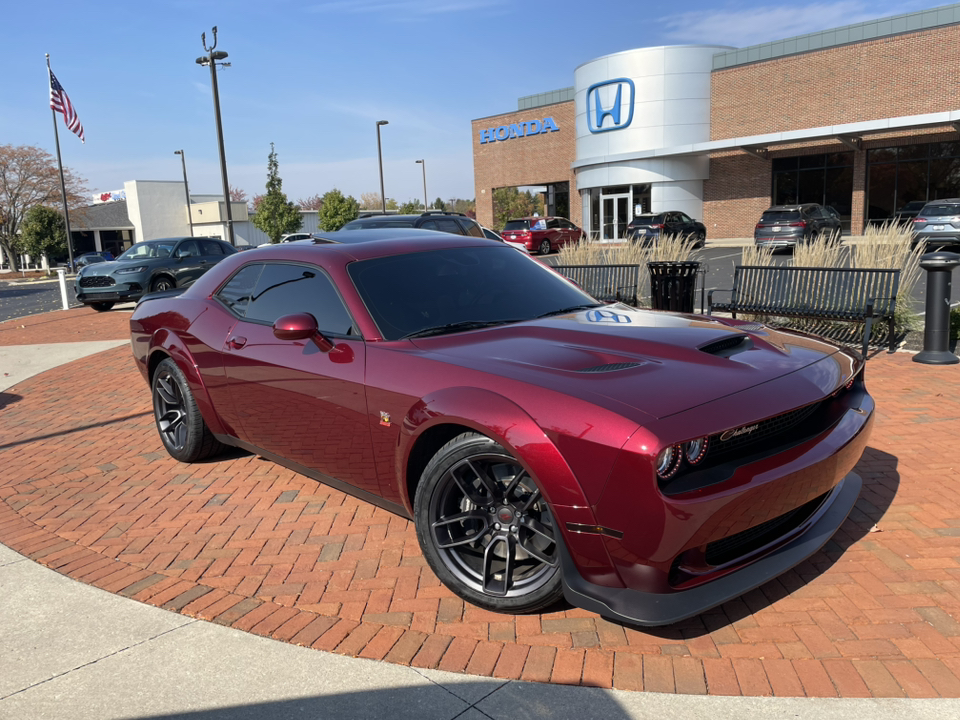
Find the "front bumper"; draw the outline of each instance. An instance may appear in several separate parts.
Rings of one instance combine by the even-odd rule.
[[[75,285],[74,289],[78,301],[85,304],[90,304],[104,302],[122,302],[138,300],[145,292],[142,284],[135,282],[126,282],[103,288],[82,288]]]
[[[818,516],[804,532],[769,554],[735,571],[703,584],[684,590],[667,593],[651,593],[628,588],[607,587],[585,581],[561,539],[558,545],[561,560],[564,595],[567,601],[576,606],[623,623],[646,626],[666,625],[694,616],[754,589],[790,569],[815,553],[830,539],[850,513],[860,493],[862,481],[858,474],[850,472],[836,485],[818,510]]]

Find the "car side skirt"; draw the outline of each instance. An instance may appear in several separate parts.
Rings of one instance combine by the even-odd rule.
[[[321,483],[364,501],[382,508],[407,519],[412,519],[410,513],[401,505],[387,500],[332,477],[318,472],[298,463],[291,461],[232,436],[214,433],[217,440],[226,445],[238,447]]]
[[[644,626],[658,626],[671,624],[692,617],[756,588],[790,569],[815,553],[830,539],[848,516],[860,494],[862,479],[852,471],[841,480],[825,503],[825,508],[818,520],[799,536],[767,555],[739,570],[687,590],[660,594],[643,592],[626,588],[609,588],[590,583],[583,579],[562,540],[558,540],[565,600],[576,606],[623,623]]]

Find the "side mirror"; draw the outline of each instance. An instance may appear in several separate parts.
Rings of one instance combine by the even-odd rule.
[[[282,340],[301,340],[310,339],[323,353],[328,353],[334,348],[334,344],[319,331],[315,318],[310,313],[298,313],[283,316],[277,319],[273,325],[273,335]]]

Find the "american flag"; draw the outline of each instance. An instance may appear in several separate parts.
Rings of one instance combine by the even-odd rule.
[[[50,69],[50,105],[53,110],[63,113],[66,126],[80,138],[82,142],[85,142],[84,131],[76,111],[67,94],[52,71]]]

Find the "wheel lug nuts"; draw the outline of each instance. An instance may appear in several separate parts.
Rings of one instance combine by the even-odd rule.
[[[500,523],[496,523],[494,526],[495,530],[501,530],[501,526]]]
[[[516,525],[512,525],[510,528],[510,530],[512,533],[516,533],[518,528],[517,527]]]

